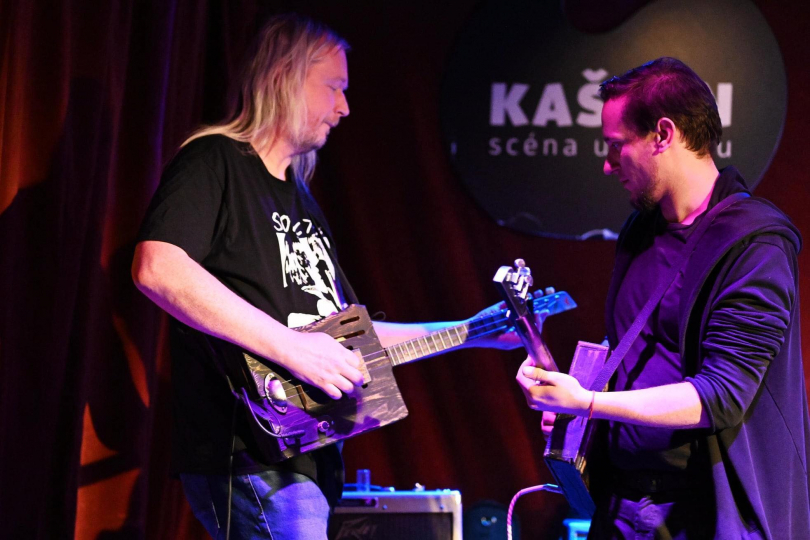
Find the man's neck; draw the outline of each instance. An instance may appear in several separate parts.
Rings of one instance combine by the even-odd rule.
[[[286,175],[286,171],[290,164],[294,153],[292,146],[281,139],[278,139],[271,144],[267,150],[260,152],[254,147],[269,173],[280,180],[287,180]]]
[[[708,208],[709,203],[714,186],[719,175],[719,172],[711,157],[700,159],[688,160],[684,163],[680,163],[671,180],[669,194],[661,200],[661,210],[664,217],[668,222],[689,225]]]

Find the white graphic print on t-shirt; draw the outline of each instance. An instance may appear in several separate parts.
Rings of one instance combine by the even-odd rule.
[[[309,219],[303,219],[293,224],[288,216],[274,211],[272,217],[279,245],[284,287],[297,286],[303,291],[317,297],[317,314],[291,313],[288,318],[287,326],[293,328],[305,325],[337,312],[341,304],[337,290],[334,265],[327,250],[329,243],[328,239],[318,227]]]

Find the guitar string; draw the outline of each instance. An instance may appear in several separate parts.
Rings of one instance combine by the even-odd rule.
[[[387,351],[396,346],[416,341],[418,345],[418,338],[414,338],[376,351],[368,355],[361,355],[361,357],[366,363],[366,367],[369,372],[377,367],[371,365],[387,358],[393,367],[417,359],[426,357],[441,351],[437,350],[423,355],[408,359],[404,362],[394,363]],[[488,326],[494,323],[495,327],[472,337],[471,339],[478,339],[494,332],[500,331],[503,327],[501,321],[501,317],[509,310],[499,310],[499,311],[480,319],[474,320],[469,323],[468,330],[476,330],[479,328]],[[296,384],[290,379],[281,380],[287,403],[291,402],[300,409],[304,408],[303,395],[299,394],[296,389]],[[426,340],[427,337],[434,336],[443,331],[448,331],[452,328],[448,328],[420,337]],[[442,352],[462,344],[452,345],[451,339],[451,347],[442,348]],[[544,303],[548,304],[549,297],[543,297]],[[536,304],[541,303],[539,299],[532,301]],[[370,358],[375,355],[380,355],[375,358]],[[489,321],[484,324],[480,324],[485,321]],[[532,305],[535,310],[537,306]],[[420,350],[423,348],[420,343]]]
[[[473,320],[468,323],[469,329],[474,331],[492,324],[497,326],[476,335],[469,339],[477,339],[501,330],[503,326],[502,321],[509,318],[504,315],[510,310],[504,309],[478,319]],[[371,365],[391,356],[387,351],[404,344],[416,342],[418,345],[418,340],[427,338],[436,335],[442,332],[448,332],[456,327],[450,327],[433,333],[397,343],[367,355],[361,355],[369,371],[375,367]],[[542,304],[550,304],[549,299],[557,301],[562,293],[551,296],[547,296],[539,298],[533,300],[533,310],[543,309]],[[455,345],[431,352],[428,348],[427,354],[418,354],[412,358],[408,358],[405,362],[391,363],[393,367],[399,365],[459,346],[460,344]],[[291,379],[276,379],[282,383],[282,389],[293,392],[298,385]],[[423,351],[422,345],[419,343],[419,353]],[[370,358],[376,353],[381,355],[375,358]],[[405,355],[410,357],[410,352]]]
[[[385,359],[391,358],[387,352],[391,347],[388,347],[383,349],[375,351],[367,355],[361,355],[366,364],[367,370],[377,369],[376,364]],[[297,383],[291,379],[275,379],[282,383],[282,388],[286,391],[293,391],[301,382]],[[499,331],[501,327],[498,327],[476,335],[473,339],[477,339],[493,333]],[[418,358],[422,358],[442,351],[437,350],[409,359],[409,362]],[[391,361],[392,367],[406,363],[408,361],[395,364]],[[453,345],[454,348],[461,344]],[[448,346],[445,350],[452,348]],[[374,355],[379,355],[374,359]]]
[[[398,343],[367,355],[360,355],[366,363],[367,369],[375,369],[374,364],[386,358],[391,358],[391,355],[386,352],[394,347],[400,346],[405,343],[411,343],[415,341],[418,343],[418,339],[423,339],[429,336],[424,336],[421,338],[417,338]],[[429,356],[460,345],[460,343],[443,349],[430,352],[430,346],[427,353],[423,354],[423,347],[419,343],[419,354],[413,358],[409,358],[404,362],[399,362],[395,363],[391,361],[392,366],[402,365],[411,361]],[[282,387],[285,391],[294,391],[297,385],[292,379],[275,379],[281,381]],[[479,333],[470,339],[476,339],[501,330],[503,326],[498,320],[497,326],[485,332]],[[479,323],[487,319],[485,318],[470,322],[470,329],[474,330],[478,329],[473,327],[474,323]],[[491,316],[486,318],[498,318],[494,316],[505,312],[508,310],[502,310]],[[493,323],[478,324],[478,328],[486,326]],[[375,358],[371,357],[377,354],[381,355]],[[411,352],[405,355],[410,356]],[[438,333],[443,331],[436,331]],[[448,331],[449,329],[443,330]]]
[[[387,351],[398,344],[378,350],[366,355],[361,355],[366,364],[366,368],[370,371],[377,368],[376,364],[383,360],[392,358]],[[458,346],[462,344],[460,343],[444,349],[426,353],[396,364],[391,361],[391,367],[405,364],[411,361],[444,351]],[[300,385],[300,380],[297,385],[292,379],[274,379],[280,381],[285,392],[289,390],[295,390],[295,387]],[[498,327],[476,335],[473,339],[477,339],[499,331],[502,327]],[[379,355],[375,359],[374,355]]]

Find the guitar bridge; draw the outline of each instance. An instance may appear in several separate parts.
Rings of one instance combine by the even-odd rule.
[[[357,356],[360,361],[360,370],[363,375],[363,387],[369,384],[372,380],[371,376],[365,361],[360,350],[358,349],[352,349],[352,352]]]

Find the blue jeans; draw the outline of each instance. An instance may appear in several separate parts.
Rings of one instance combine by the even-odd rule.
[[[298,473],[275,471],[267,471],[259,473],[233,476],[230,540],[326,540],[327,525],[330,511],[329,506],[319,487],[309,478]],[[186,496],[194,514],[214,539],[223,540],[225,536],[228,507],[228,475],[181,474],[181,479]]]

